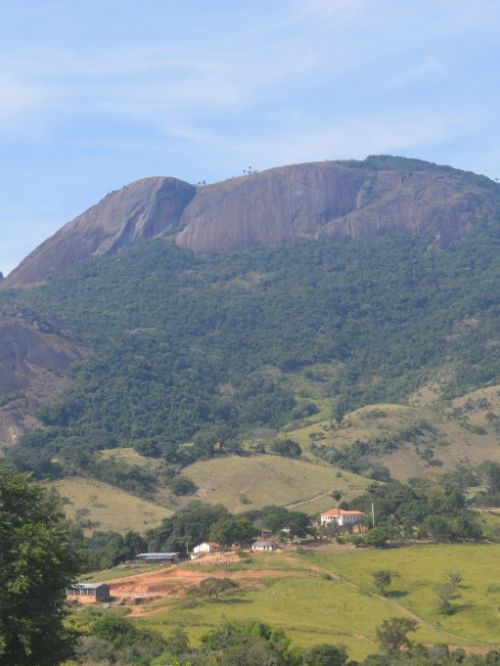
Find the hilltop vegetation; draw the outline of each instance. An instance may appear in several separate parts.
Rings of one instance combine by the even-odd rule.
[[[278,428],[324,409],[339,423],[347,412],[362,405],[384,401],[403,403],[442,368],[448,369],[441,393],[447,399],[500,380],[500,357],[492,352],[500,337],[499,299],[500,289],[500,225],[488,225],[443,252],[436,252],[417,239],[393,236],[361,241],[303,241],[273,249],[260,249],[233,255],[196,255],[158,239],[130,249],[113,258],[78,264],[66,274],[52,277],[44,287],[15,295],[3,294],[2,298],[16,298],[35,311],[61,316],[95,354],[75,370],[73,389],[37,414],[44,427],[24,438],[13,457],[19,466],[42,475],[97,471],[108,482],[109,468],[96,465],[95,450],[117,446],[153,447],[174,471],[197,460],[239,451],[243,435],[260,426]],[[299,387],[304,378],[316,382],[318,399],[302,396]],[[325,376],[313,370],[323,363],[332,369]]]

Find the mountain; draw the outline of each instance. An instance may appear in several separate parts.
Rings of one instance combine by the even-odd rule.
[[[170,484],[181,473],[199,488],[198,498],[210,497],[224,458],[228,479],[237,468],[242,474],[229,500],[244,505],[256,484],[260,456],[297,450],[287,439],[300,443],[303,461],[327,467],[329,479],[347,471],[357,475],[356,488],[371,479],[408,478],[415,473],[431,476],[462,463],[471,467],[487,459],[499,461],[500,413],[500,223],[497,185],[483,177],[412,160],[376,156],[362,162],[331,162],[285,167],[197,189],[174,179],[145,179],[113,194],[48,240],[13,272],[6,284],[33,288],[0,290],[0,436],[8,458],[19,468],[42,478],[89,478],[175,506]],[[302,500],[301,475],[317,472],[297,465],[287,504]],[[319,501],[329,501],[326,476]],[[293,477],[283,471],[282,488]],[[272,458],[268,469],[277,470]]]
[[[27,257],[3,282],[4,287],[22,287],[45,280],[52,273],[63,271],[76,262],[93,257],[113,255],[119,250],[153,236],[168,235],[180,246],[198,252],[233,252],[259,246],[271,246],[301,238],[365,238],[387,233],[407,233],[423,237],[442,249],[462,237],[469,229],[494,216],[500,204],[500,186],[483,177],[422,161],[386,156],[372,156],[363,161],[331,161],[285,166],[198,188],[174,178],[145,178],[108,195],[101,202],[70,222]]]

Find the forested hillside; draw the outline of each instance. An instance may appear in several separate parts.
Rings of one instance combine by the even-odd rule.
[[[233,255],[197,255],[158,238],[123,251],[115,257],[80,263],[65,273],[51,277],[44,287],[20,293],[4,292],[1,299],[17,301],[43,315],[57,315],[71,327],[77,340],[94,351],[91,358],[75,368],[73,389],[38,413],[44,428],[25,436],[14,454],[23,467],[51,475],[88,465],[90,450],[129,445],[139,448],[159,446],[168,461],[183,465],[218,452],[237,450],[240,437],[258,426],[278,427],[317,411],[316,404],[301,397],[297,377],[313,377],[316,364],[328,364],[331,372],[322,381],[322,395],[331,399],[331,416],[339,420],[348,409],[379,401],[402,402],[442,367],[448,368],[444,396],[453,397],[500,380],[500,224],[489,224],[470,233],[465,239],[440,252],[424,241],[406,236],[388,236],[359,241],[347,240],[301,241],[275,248],[261,248]]]

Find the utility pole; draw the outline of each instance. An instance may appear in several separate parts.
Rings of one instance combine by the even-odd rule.
[[[375,515],[374,508],[374,504],[373,500],[371,504],[372,520],[372,527],[375,527]]]

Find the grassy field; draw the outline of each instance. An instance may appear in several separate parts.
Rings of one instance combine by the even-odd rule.
[[[182,627],[195,642],[207,631],[225,621],[259,620],[284,629],[296,644],[303,646],[324,642],[346,645],[351,656],[358,659],[377,651],[376,627],[385,618],[401,616],[413,617],[420,624],[414,639],[427,644],[445,643],[449,645],[489,649],[500,644],[500,582],[495,582],[500,546],[493,545],[417,546],[385,551],[366,550],[339,554],[282,554],[255,556],[249,569],[261,569],[263,578],[239,578],[241,589],[234,595],[215,603],[200,599],[193,605],[176,598],[168,609],[145,609],[145,615],[134,620],[143,626],[154,629],[167,636],[174,627]],[[454,602],[457,611],[449,616],[439,614],[436,602],[435,585],[444,582],[446,571],[451,568],[461,570],[463,581],[459,588],[461,597]],[[373,585],[372,573],[381,567],[399,573],[387,597],[380,596]],[[283,575],[265,576],[269,570],[282,567]]]
[[[319,555],[307,557],[308,561],[326,568],[367,592],[375,592],[372,576],[373,572],[380,569],[388,569],[398,574],[391,588],[390,601],[396,601],[435,627],[458,637],[465,637],[475,644],[494,645],[500,643],[500,581],[498,575],[498,562],[500,555],[500,546],[496,544],[467,545],[458,544],[454,545],[423,545],[382,551],[366,550],[330,558]],[[454,603],[455,612],[447,616],[439,612],[435,587],[446,582],[446,571],[457,570],[461,572],[463,580],[458,589],[460,596]]]
[[[84,530],[88,533],[94,530],[105,531],[109,530],[124,533],[131,529],[141,532],[156,526],[165,518],[172,514],[171,510],[134,496],[115,487],[98,481],[77,477],[72,477],[48,484],[48,486],[56,489],[62,497],[67,500],[64,509],[67,516],[72,519],[78,519],[77,512],[83,509],[89,512],[81,517],[92,522],[93,528]]]
[[[193,497],[214,504],[222,504],[234,513],[271,504],[290,505],[305,512],[316,512],[329,507],[333,503],[329,492],[333,489],[341,490],[346,498],[359,495],[369,482],[364,478],[325,464],[314,464],[300,460],[268,455],[261,455],[248,457],[234,456],[197,462],[184,470],[183,474],[192,479],[199,489]]]

